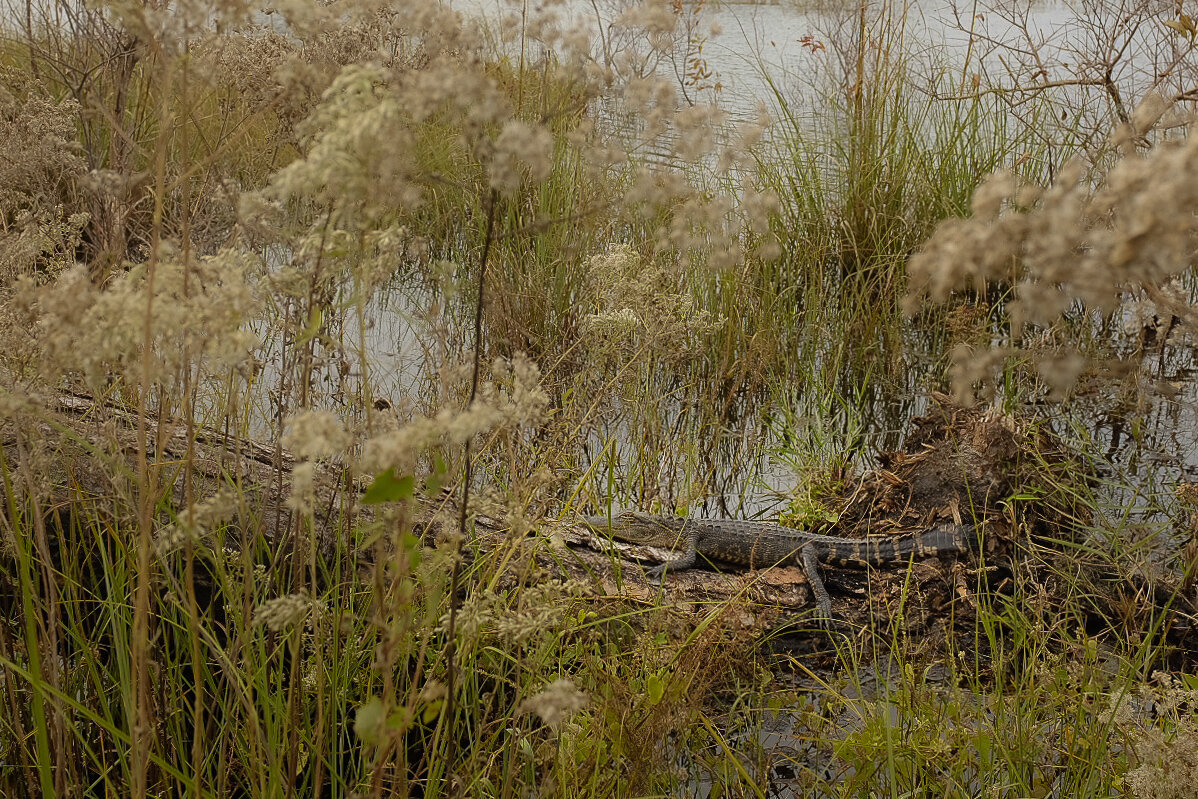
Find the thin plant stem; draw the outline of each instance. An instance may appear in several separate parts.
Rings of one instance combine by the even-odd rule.
[[[466,534],[469,494],[473,476],[471,439],[466,440],[464,456],[463,490],[458,522],[459,530],[450,581],[450,600],[446,652],[447,665],[445,718],[446,742],[446,771],[448,775],[451,794],[455,793],[453,781],[457,755],[457,737],[455,727],[456,707],[455,696],[457,677],[456,619],[459,607],[459,594],[463,548]],[[486,273],[491,246],[494,239],[495,213],[498,193],[493,189],[488,197],[487,218],[478,278],[473,335],[474,345],[471,386],[467,409],[471,407],[476,399],[481,365],[482,323]]]

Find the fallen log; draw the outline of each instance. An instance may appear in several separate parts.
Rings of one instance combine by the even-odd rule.
[[[151,415],[144,422],[146,445],[140,444],[138,412],[118,403],[99,400],[81,392],[61,391],[23,398],[23,412],[11,415],[0,427],[5,462],[25,500],[57,518],[56,525],[70,524],[69,517],[80,512],[106,516],[116,529],[136,529],[139,503],[148,489],[156,511],[153,534],[158,540],[192,509],[223,493],[233,499],[222,542],[240,548],[253,541],[265,541],[271,554],[270,568],[284,568],[298,554],[308,555],[302,542],[313,541],[321,557],[366,569],[388,551],[388,542],[376,535],[363,547],[363,530],[377,524],[380,507],[363,504],[362,492],[370,477],[356,476],[345,464],[325,463],[318,468],[311,515],[297,514],[290,505],[292,473],[299,461],[278,443],[256,441],[234,432]],[[607,540],[570,520],[539,520],[531,533],[514,537],[501,518],[472,513],[465,553],[476,559],[512,546],[521,548],[518,557],[506,558],[501,584],[514,588],[535,573],[538,579],[571,580],[588,584],[593,595],[649,604],[665,602],[683,610],[736,606],[738,623],[756,629],[810,610],[810,589],[799,567],[724,572],[701,569],[668,576],[664,586],[644,578],[644,565],[666,559],[664,551]],[[896,593],[902,576],[838,570],[830,581],[839,616],[862,619],[869,615],[870,601],[885,593]],[[403,523],[422,533],[427,547],[442,546],[456,528],[458,515],[449,495],[416,499],[400,515]],[[916,572],[917,588],[937,586],[926,603],[912,603],[927,620],[960,593],[960,578],[930,564]],[[139,485],[139,475],[151,475],[150,486]],[[138,465],[141,451],[148,452],[144,469]]]

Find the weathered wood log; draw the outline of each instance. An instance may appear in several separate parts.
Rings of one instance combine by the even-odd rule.
[[[207,426],[189,426],[178,420],[151,416],[145,420],[148,456],[145,473],[152,474],[157,529],[166,529],[183,510],[227,490],[236,504],[225,539],[251,541],[260,536],[275,547],[277,566],[309,532],[323,555],[368,566],[379,552],[356,552],[356,527],[370,524],[376,510],[361,503],[362,478],[355,481],[348,467],[324,464],[318,470],[312,516],[300,520],[288,504],[296,458],[276,443],[261,442]],[[527,549],[528,559],[512,559],[505,581],[510,585],[522,581],[532,563],[542,578],[583,581],[598,595],[645,603],[667,602],[688,609],[736,605],[743,625],[758,628],[809,608],[809,588],[800,568],[721,572],[703,569],[668,576],[664,587],[644,578],[644,565],[665,559],[665,552],[602,539],[591,530],[571,523],[542,520],[533,534],[513,543],[502,521],[478,514],[470,519],[475,540],[467,542],[467,550],[477,556],[500,547],[516,545]],[[0,430],[6,463],[26,495],[46,510],[108,514],[116,524],[136,529],[136,508],[146,487],[138,484],[140,450],[137,411],[80,393],[61,391],[29,399],[27,410],[4,421]],[[436,528],[456,527],[457,511],[443,507],[445,498],[419,500],[407,515],[425,535],[427,545],[437,546]],[[845,602],[857,596],[864,611],[866,575],[847,572],[832,579],[833,591]],[[943,572],[927,571],[920,579],[946,584]],[[303,521],[305,536],[293,536]],[[940,597],[952,595],[948,589],[937,592]]]
[[[59,391],[25,398],[23,411],[9,416],[0,426],[0,438],[7,467],[17,478],[13,484],[27,497],[45,507],[72,508],[82,505],[127,523],[147,491],[160,510],[157,522],[169,525],[174,515],[227,489],[238,499],[234,523],[276,539],[289,529],[294,518],[287,504],[295,458],[277,445],[268,444],[206,426],[189,426],[180,420],[149,415],[145,421],[145,446],[140,445],[138,412],[111,401],[103,401],[79,392]],[[320,540],[333,537],[334,508],[327,503],[315,513]],[[322,499],[333,500],[340,477],[335,467],[325,467],[319,476]],[[143,448],[146,453],[145,465],[138,463]],[[143,475],[148,477],[148,485],[140,484]]]

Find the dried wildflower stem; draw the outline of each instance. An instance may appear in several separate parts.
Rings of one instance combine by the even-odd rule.
[[[447,665],[445,718],[446,742],[446,767],[451,794],[453,791],[453,774],[456,763],[457,738],[455,729],[456,705],[455,701],[456,679],[456,620],[459,604],[462,552],[466,534],[469,495],[472,478],[472,438],[467,438],[464,449],[464,467],[462,497],[459,513],[459,533],[456,544],[450,583],[450,603],[447,636],[446,659]],[[486,225],[479,269],[473,336],[473,355],[471,387],[467,408],[472,407],[477,395],[481,364],[481,328],[487,263],[494,238],[495,212],[498,194],[493,188],[488,196]]]
[[[182,597],[185,604],[188,638],[193,664],[202,662],[200,607],[196,593],[195,542],[188,539],[184,554],[185,583]],[[181,206],[185,209],[181,219],[180,238],[184,296],[190,300],[192,289],[192,239],[191,235],[192,181],[191,170],[185,169],[178,179],[181,195]],[[197,431],[195,421],[195,387],[192,382],[191,354],[191,341],[184,343],[182,379],[182,417],[186,426],[186,450],[184,456],[185,464],[194,463]],[[204,690],[195,690],[191,709],[195,733],[191,746],[192,771],[196,778],[190,789],[197,795],[202,791],[198,777],[202,772],[206,751]],[[196,500],[193,481],[193,469],[186,467],[183,471],[186,509],[189,514],[195,512]],[[189,69],[185,58],[180,74],[181,97],[188,98],[192,96],[189,90]],[[179,131],[183,152],[190,152],[190,126],[184,124]],[[190,50],[190,45],[185,45],[185,51]]]
[[[153,702],[150,683],[150,592],[154,513],[157,499],[157,466],[150,463],[150,457],[158,458],[157,436],[152,454],[149,442],[149,396],[156,379],[154,363],[154,340],[155,286],[161,255],[166,179],[167,133],[171,123],[169,104],[164,102],[161,107],[160,130],[154,153],[155,187],[149,258],[146,265],[146,287],[139,380],[137,424],[138,528],[131,655],[131,669],[133,711],[130,741],[130,763],[132,796],[146,796],[150,755],[155,727],[152,714]],[[166,84],[170,84],[170,60],[165,64]],[[160,393],[159,404],[160,409],[165,399]],[[164,423],[159,413],[158,426]]]

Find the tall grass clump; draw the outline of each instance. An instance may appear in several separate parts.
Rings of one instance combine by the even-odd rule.
[[[908,290],[907,262],[941,221],[968,213],[973,192],[995,169],[1031,184],[1051,185],[1068,165],[1086,162],[1090,180],[1099,180],[1118,154],[1108,137],[1152,91],[1184,107],[1194,60],[1182,11],[1162,21],[1149,4],[1086,4],[1085,8],[1035,11],[1003,3],[979,5],[971,14],[945,11],[935,25],[923,25],[923,12],[900,2],[824,13],[825,28],[801,38],[797,69],[783,77],[764,69],[773,92],[775,124],[756,170],[757,178],[777,199],[779,210],[774,219],[783,254],[775,263],[748,260],[736,276],[711,281],[704,303],[728,321],[713,350],[728,376],[749,364],[771,385],[769,393],[801,413],[820,414],[824,396],[857,397],[856,413],[892,427],[921,404],[917,398],[926,385],[947,387],[945,352],[957,347],[976,354],[992,340],[1011,340],[1007,307],[1017,275],[991,267],[988,277],[911,317],[901,301]],[[1102,361],[1127,376],[1131,353],[1156,352],[1159,373],[1180,362],[1163,343],[1173,318],[1138,300],[1123,314],[1094,316],[1065,334],[1077,346],[1110,356]],[[1000,384],[1011,408],[1023,397],[1046,393],[1044,384],[1007,373]],[[1065,361],[1056,330],[1039,330],[1045,346]],[[1142,143],[1176,135],[1178,122],[1171,119]],[[968,270],[969,252],[942,256]],[[1148,71],[1148,63],[1169,63],[1166,70]],[[1110,412],[1124,416],[1122,401]]]
[[[1051,182],[1068,161],[1083,152],[1102,157],[1107,132],[1130,121],[1130,110],[1153,91],[1185,103],[1193,66],[1182,11],[1163,23],[1150,3],[1092,3],[1071,11],[1037,12],[1002,2],[978,5],[971,11],[926,11],[905,3],[861,4],[817,15],[816,30],[801,38],[796,70],[783,75],[763,63],[761,69],[772,92],[773,130],[757,169],[757,179],[779,199],[775,224],[783,255],[775,262],[745,265],[754,300],[727,288],[721,306],[742,319],[732,329],[775,338],[777,350],[804,353],[798,362],[835,370],[844,357],[819,346],[819,331],[827,324],[852,330],[851,340],[864,342],[843,371],[856,376],[868,364],[896,369],[908,345],[933,350],[946,342],[931,325],[931,341],[908,340],[898,302],[906,290],[905,262],[941,220],[966,213],[973,192],[987,174],[1002,168],[1037,183]],[[764,311],[749,318],[735,309],[760,306]],[[1149,63],[1168,63],[1168,68],[1150,72]],[[1002,300],[1001,285],[986,300]],[[841,384],[840,393],[852,393],[851,385]]]
[[[830,17],[828,30],[804,38],[801,65],[811,68],[810,77],[769,78],[777,121],[767,153],[758,167],[762,181],[776,192],[781,207],[775,221],[784,247],[779,262],[760,271],[769,293],[784,296],[792,318],[801,324],[792,345],[811,340],[825,324],[846,325],[884,351],[899,345],[892,331],[904,282],[904,260],[941,219],[961,213],[978,181],[996,168],[1026,158],[1033,143],[1028,129],[1009,122],[996,99],[983,93],[959,92],[961,65],[931,55],[938,52],[919,29],[916,10],[906,3],[886,3],[876,7],[862,4]]]

